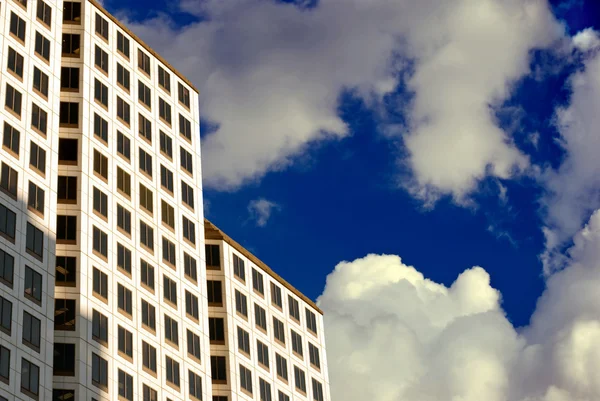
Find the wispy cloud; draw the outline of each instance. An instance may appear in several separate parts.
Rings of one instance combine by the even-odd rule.
[[[255,222],[258,227],[265,227],[272,214],[275,211],[281,210],[281,206],[274,202],[267,200],[263,198],[259,198],[250,202],[248,206],[248,210],[250,215],[250,219]]]

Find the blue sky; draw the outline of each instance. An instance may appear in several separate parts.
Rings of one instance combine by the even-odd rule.
[[[600,3],[596,1],[484,1],[479,17],[495,21],[499,33],[475,23],[471,32],[490,42],[486,46],[466,38],[454,22],[475,6],[467,0],[446,3],[447,11],[434,0],[421,2],[433,6],[429,11],[407,6],[406,13],[421,16],[424,26],[433,12],[448,18],[448,29],[440,29],[434,45],[459,43],[456,61],[464,70],[437,61],[448,53],[431,54],[424,41],[430,40],[429,32],[400,19],[390,21],[378,10],[366,10],[365,19],[380,18],[382,31],[398,29],[394,35],[371,36],[374,25],[362,24],[351,11],[329,5],[342,2],[328,1],[271,6],[275,2],[191,0],[177,2],[162,0],[128,0],[126,11],[121,0],[104,0],[108,9],[128,19],[138,33],[195,80],[205,97],[200,99],[203,122],[206,216],[314,300],[325,291],[326,277],[342,260],[368,270],[372,265],[357,261],[369,254],[401,256],[403,265],[413,266],[431,281],[449,289],[460,274],[477,265],[488,273],[491,287],[502,295],[491,308],[499,312],[530,345],[548,315],[542,300],[534,321],[529,322],[550,277],[566,280],[557,270],[583,262],[585,232],[580,232],[598,206],[598,183],[584,173],[595,169],[597,162],[586,153],[594,145],[593,112],[585,112],[595,94],[586,80],[600,42],[593,30],[600,30]],[[594,389],[556,385],[550,389],[536,389],[535,400],[598,399]],[[431,144],[461,130],[475,132],[462,148],[453,146],[465,137],[451,139],[448,150]],[[364,39],[362,59],[352,59],[352,43]],[[393,400],[405,390],[396,390],[393,396],[362,394],[373,399]],[[230,151],[228,146],[241,141],[240,149]],[[334,305],[326,290],[322,301]],[[427,399],[437,399],[434,390],[428,390]],[[515,395],[487,399],[523,399]],[[447,73],[437,87],[430,83]],[[273,20],[273,31],[261,32]],[[328,50],[337,54],[332,60],[325,56]],[[547,374],[550,382],[561,373]],[[262,201],[263,210],[251,209]],[[288,104],[288,110],[279,110],[281,103]],[[579,86],[573,78],[584,78]],[[197,39],[198,48],[188,45]],[[315,20],[304,19],[311,12]],[[588,28],[587,35],[575,35]],[[318,25],[326,17],[330,23]]]

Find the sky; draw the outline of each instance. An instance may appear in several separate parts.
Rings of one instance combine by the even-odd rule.
[[[106,6],[199,87],[200,100],[205,216],[265,262],[324,309],[332,399],[336,401],[476,401],[600,401],[600,382],[594,374],[600,367],[600,181],[600,2],[593,0],[285,0],[103,0]]]

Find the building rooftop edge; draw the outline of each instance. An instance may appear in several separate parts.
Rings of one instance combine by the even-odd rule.
[[[212,240],[223,240],[271,276],[286,288],[304,301],[322,315],[323,315],[323,311],[311,300],[276,273],[268,266],[249,251],[242,246],[213,224],[212,222],[205,218],[204,220],[205,226],[205,238]]]
[[[195,87],[193,83],[176,69],[167,61],[155,51],[140,38],[129,29],[125,24],[120,21],[103,7],[97,0],[86,0],[108,17],[112,21],[120,27],[124,31],[135,40],[150,53],[164,64],[168,68],[187,84],[194,91],[199,95],[199,90]]]

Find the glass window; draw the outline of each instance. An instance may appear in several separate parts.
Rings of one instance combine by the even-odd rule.
[[[75,92],[79,91],[79,68],[75,67],[61,67],[61,90],[64,91],[75,91]]]
[[[108,361],[107,361],[96,354],[92,352],[92,384],[100,388],[105,391],[108,391]]]
[[[26,345],[38,352],[40,348],[41,334],[41,321],[26,311],[23,311],[23,321],[22,342]]]
[[[21,392],[25,394],[29,394],[33,395],[36,400],[39,394],[39,367],[26,359],[22,357],[21,368]]]
[[[165,339],[169,341],[174,345],[178,346],[178,323],[176,320],[165,314],[164,316],[165,334]]]
[[[24,57],[13,49],[13,48],[9,46],[8,50],[7,69],[12,72],[19,77],[23,79]]]
[[[65,1],[63,4],[63,23],[80,24],[81,18],[81,2]]]
[[[38,32],[36,32],[35,39],[35,53],[42,57],[44,59],[48,61],[50,60],[50,48],[51,44],[49,39],[48,39]]]
[[[70,299],[55,299],[55,313],[54,330],[67,331],[75,331],[76,327],[76,318],[77,314],[76,307],[76,300]]]
[[[32,182],[30,180],[28,191],[28,207],[32,210],[36,211],[42,215],[44,214],[45,194],[43,190]]]
[[[43,259],[44,237],[43,232],[28,222],[27,224],[26,249],[31,253],[41,259]]]
[[[44,73],[36,67],[34,67],[33,85],[33,89],[40,93],[45,97],[49,96],[48,95],[48,85],[49,79],[48,75]]]
[[[56,277],[55,286],[61,286],[72,287],[76,286],[77,266],[77,258],[70,256],[56,256]]]
[[[104,345],[108,345],[108,317],[94,309],[92,316],[92,338],[96,341]]]
[[[122,32],[118,31],[117,34],[117,48],[118,52],[119,52],[127,58],[129,58],[129,49],[130,43],[129,39],[125,37],[122,33]]]
[[[95,18],[95,32],[103,38],[107,40],[108,42],[109,36],[109,25],[107,20],[102,17],[99,13],[96,13]]]

